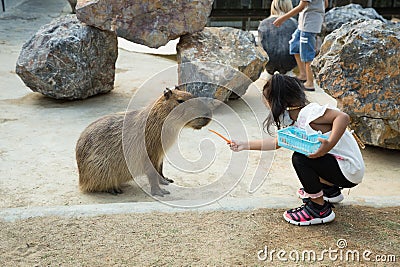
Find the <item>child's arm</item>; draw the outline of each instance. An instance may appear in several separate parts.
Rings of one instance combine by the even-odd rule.
[[[244,150],[264,150],[262,151],[273,150],[279,148],[277,144],[277,138],[267,138],[265,139],[258,140],[242,141],[236,141],[232,140],[230,146],[231,150],[238,152]]]
[[[350,122],[350,118],[348,114],[340,111],[331,109],[327,109],[324,114],[324,115],[319,118],[315,120],[310,124],[315,130],[319,130],[318,128],[322,129],[327,127],[326,126],[331,125],[331,133],[328,140],[320,138],[321,144],[320,148],[313,154],[308,155],[311,158],[315,158],[320,157],[324,155],[330,151],[337,143],[344,133],[347,127]]]
[[[300,0],[299,4],[294,8],[287,13],[277,18],[273,23],[276,27],[278,27],[282,25],[285,21],[301,12],[308,4],[308,2],[306,1]]]

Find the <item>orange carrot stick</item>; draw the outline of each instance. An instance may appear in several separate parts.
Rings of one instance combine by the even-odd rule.
[[[214,133],[223,139],[229,144],[233,143],[231,142],[233,141],[231,141],[225,137],[221,134],[213,130],[209,129],[208,128],[209,131]]]

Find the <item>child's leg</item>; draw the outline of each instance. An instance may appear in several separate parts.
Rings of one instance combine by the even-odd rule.
[[[306,70],[304,62],[301,61],[300,54],[294,54],[295,59],[298,67],[299,73],[300,74],[296,77],[301,80],[303,81],[308,79],[307,78]]]
[[[357,185],[347,180],[341,171],[337,161],[333,155],[327,154],[322,157],[311,159],[304,155],[299,153],[295,152],[292,157],[292,162],[299,179],[303,186],[305,192],[309,194],[311,198],[317,199],[321,196],[322,198],[322,190],[323,186],[320,180],[320,178],[330,183],[341,187],[350,188]]]
[[[320,182],[323,184],[330,186],[333,186],[333,184],[321,178],[320,177]]]
[[[305,88],[308,89],[314,88],[314,83],[313,74],[311,68],[311,62],[306,62],[303,64],[305,64],[306,82],[304,84]]]
[[[304,188],[305,193],[307,193],[310,200],[300,207],[286,211],[283,215],[284,219],[291,224],[300,225],[308,225],[326,223],[333,221],[335,218],[335,214],[331,208],[331,204],[323,200],[323,185],[320,180],[320,177],[329,182],[335,184],[345,187],[351,187],[355,185],[347,180],[342,173],[336,160],[332,155],[327,154],[322,157],[311,159],[302,154],[295,152],[292,158],[293,165],[300,180]]]
[[[315,57],[316,51],[315,52],[316,42],[316,33],[302,32],[300,34],[300,57],[301,61],[305,64],[306,81],[304,84],[305,87],[312,90],[314,87],[314,83],[313,74],[311,68],[311,63]]]
[[[292,37],[290,41],[289,42],[289,51],[290,55],[294,55],[298,67],[299,73],[300,74],[296,77],[299,78],[301,80],[306,80],[306,75],[304,62],[301,61],[300,56],[300,32],[297,28],[296,30],[292,35]]]

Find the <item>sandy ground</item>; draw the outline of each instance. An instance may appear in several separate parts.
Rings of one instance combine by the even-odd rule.
[[[1,223],[0,260],[1,266],[97,266],[105,264],[111,266],[208,265],[268,265],[257,261],[254,254],[268,242],[278,249],[302,247],[301,239],[318,236],[322,241],[315,240],[306,246],[316,248],[334,247],[337,238],[350,237],[353,245],[364,249],[368,243],[378,253],[398,253],[399,213],[398,208],[393,212],[389,209],[374,209],[358,207],[352,212],[352,207],[339,206],[342,215],[332,227],[322,226],[303,232],[282,223],[281,210],[264,210],[252,212],[227,212],[163,214],[135,214],[86,218],[34,218],[15,222]],[[176,85],[176,76],[169,73],[176,63],[174,56],[162,56],[131,52],[119,48],[115,88],[111,93],[73,102],[57,101],[30,91],[15,73],[15,64],[22,45],[39,26],[68,11],[68,3],[64,1],[22,1],[22,6],[9,5],[8,13],[0,15],[0,210],[16,208],[74,206],[93,204],[146,202],[154,200],[142,191],[133,181],[124,187],[124,194],[116,196],[104,193],[82,194],[78,189],[78,175],[74,152],[76,142],[83,129],[94,120],[106,114],[125,110],[133,96],[139,109],[160,94],[165,87]],[[183,188],[198,188],[209,185],[225,176],[231,185],[241,178],[235,186],[225,188],[224,194],[229,198],[296,199],[294,192],[300,185],[290,164],[290,151],[284,149],[274,152],[231,153],[223,141],[208,132],[207,128],[223,131],[238,124],[244,128],[249,138],[267,137],[259,127],[267,112],[260,99],[260,89],[268,76],[264,74],[251,86],[243,99],[227,103],[231,113],[216,110],[213,121],[210,126],[199,131],[183,130],[176,146],[165,163],[165,174]],[[374,198],[373,206],[379,206],[381,201],[397,207],[400,195],[400,152],[370,147],[362,151],[366,165],[366,174],[362,184],[351,190],[350,194],[345,190],[346,198],[359,205],[364,205],[369,198]],[[188,199],[215,199],[215,192],[189,194],[176,186],[168,186],[171,193],[164,201]],[[336,105],[334,100],[320,89],[307,95],[311,101]],[[204,171],[196,164],[206,151],[214,155]],[[363,223],[364,217],[358,212],[366,209],[371,223],[384,216],[386,222],[369,225]],[[180,166],[173,155],[178,147],[189,165]],[[247,191],[252,182],[261,186],[253,195]],[[357,237],[369,231],[377,236],[364,236],[361,244],[357,244]],[[237,138],[237,132],[228,131],[227,136]],[[231,163],[240,161],[239,165],[232,167]]]
[[[105,216],[62,219],[55,217],[49,217],[45,219],[34,218],[12,223],[0,223],[0,260],[3,266],[120,266],[397,266],[400,259],[400,207],[380,209],[356,206],[342,206],[335,209],[337,216],[336,221],[328,225],[301,228],[282,222],[282,210],[262,209],[244,212],[230,211],[208,212],[204,213],[192,212],[170,214],[160,213]],[[317,257],[312,261],[303,251],[313,251]],[[277,252],[281,250],[285,252],[278,259]],[[358,253],[359,258],[352,258],[352,253]],[[366,250],[366,258],[361,257]],[[383,259],[387,262],[376,262]]]

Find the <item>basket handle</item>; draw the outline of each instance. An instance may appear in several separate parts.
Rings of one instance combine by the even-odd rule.
[[[361,149],[365,149],[365,145],[358,136],[355,132],[353,129],[352,131],[349,127],[347,128],[354,137],[356,141]]]

